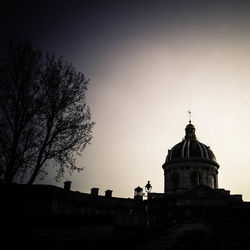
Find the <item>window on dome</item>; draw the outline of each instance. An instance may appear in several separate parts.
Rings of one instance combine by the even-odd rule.
[[[177,190],[179,187],[179,177],[178,173],[173,173],[172,178],[173,190]]]
[[[208,184],[210,187],[215,189],[216,187],[216,176],[212,175],[210,176],[209,177],[209,183]]]
[[[214,181],[214,177],[212,176],[210,176],[210,187],[214,188],[215,184]]]
[[[193,172],[191,176],[191,182],[192,188],[194,188],[202,184],[202,177],[200,172]]]
[[[217,185],[216,180],[216,176],[213,176],[213,178],[214,182],[213,180],[214,184],[213,188],[215,189]]]

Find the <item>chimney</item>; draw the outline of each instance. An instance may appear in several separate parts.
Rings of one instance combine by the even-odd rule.
[[[99,188],[92,188],[91,191],[91,195],[96,196],[98,196]]]
[[[134,199],[139,200],[143,200],[143,189],[142,188],[138,186],[138,187],[134,189]]]
[[[71,181],[65,181],[64,184],[64,190],[66,191],[70,191],[71,187]]]
[[[112,190],[106,190],[105,193],[105,197],[109,197],[108,198],[112,197]]]

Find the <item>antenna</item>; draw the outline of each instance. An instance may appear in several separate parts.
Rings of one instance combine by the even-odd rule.
[[[189,123],[190,125],[191,123],[192,114],[190,108],[188,111]]]

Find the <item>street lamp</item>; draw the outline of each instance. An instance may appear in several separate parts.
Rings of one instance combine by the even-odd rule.
[[[147,193],[147,200],[146,205],[147,219],[147,226],[149,226],[149,193],[150,193],[152,189],[152,184],[151,186],[150,181],[147,181],[149,182],[145,185],[145,189]]]
[[[152,187],[150,183],[150,181],[147,181],[149,182],[145,185],[145,189],[147,193],[147,199],[148,197],[148,193],[150,193],[152,189]]]

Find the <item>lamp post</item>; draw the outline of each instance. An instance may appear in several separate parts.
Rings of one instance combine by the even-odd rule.
[[[149,193],[150,193],[152,189],[152,184],[151,186],[150,181],[147,181],[149,182],[145,185],[145,189],[147,193],[147,201],[146,205],[147,219],[147,226],[149,226]]]
[[[147,193],[147,200],[148,198],[148,193],[150,193],[152,189],[152,187],[150,183],[150,181],[147,181],[149,182],[145,185],[145,189]]]

